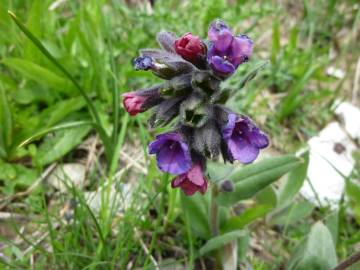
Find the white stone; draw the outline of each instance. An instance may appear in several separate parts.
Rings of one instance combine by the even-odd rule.
[[[80,187],[83,185],[85,178],[85,166],[81,164],[75,163],[67,163],[69,164],[65,164],[57,166],[55,170],[50,174],[47,180],[50,185],[59,190],[62,192],[68,191],[68,187],[70,187],[74,185],[76,187]]]
[[[353,169],[354,165],[354,161],[352,157],[352,152],[357,148],[341,127],[338,122],[330,122],[319,134],[308,141],[310,152],[310,158],[307,176],[311,184],[306,180],[301,190],[301,194],[308,199],[316,204],[319,199],[321,204],[325,204],[329,203],[336,207],[337,203],[340,200],[344,190],[345,182],[344,176],[349,176]],[[336,152],[335,150],[336,144],[341,151]],[[315,196],[314,190],[317,194]]]
[[[360,142],[360,109],[350,103],[346,102],[341,102],[335,109],[335,114],[343,121],[344,127],[346,131],[354,140],[359,140]]]

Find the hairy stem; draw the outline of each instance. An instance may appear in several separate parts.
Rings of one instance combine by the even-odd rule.
[[[218,189],[216,185],[213,185],[211,194],[210,209],[210,215],[209,219],[211,231],[213,236],[217,236],[219,233],[218,214],[218,206],[216,202],[216,197],[218,193]]]

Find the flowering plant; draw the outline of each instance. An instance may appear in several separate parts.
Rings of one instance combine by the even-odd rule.
[[[222,20],[216,20],[209,25],[207,40],[203,40],[191,33],[178,37],[173,33],[165,31],[158,33],[157,40],[162,49],[144,49],[140,51],[141,55],[134,60],[134,69],[150,71],[165,81],[149,88],[123,94],[123,104],[127,112],[132,116],[154,107],[149,123],[152,128],[172,124],[172,130],[156,136],[155,140],[149,144],[149,153],[156,155],[157,165],[161,171],[175,175],[171,183],[172,188],[181,188],[186,196],[182,197],[185,211],[190,211],[192,228],[205,238],[209,237],[207,230],[211,231],[213,238],[200,250],[200,254],[226,247],[222,251],[234,251],[237,245],[236,239],[243,236],[242,232],[233,229],[238,217],[231,217],[229,207],[243,199],[249,199],[284,174],[300,164],[296,157],[288,156],[269,159],[248,166],[242,170],[232,169],[219,176],[218,171],[224,172],[224,168],[213,169],[207,165],[209,160],[215,160],[221,155],[224,161],[231,163],[238,161],[243,164],[250,164],[258,157],[260,150],[266,148],[269,144],[268,136],[247,116],[230,110],[225,104],[231,93],[226,89],[222,89],[222,82],[234,74],[237,68],[250,60],[253,49],[253,42],[247,35],[234,35],[230,28]],[[236,257],[231,260],[228,254],[223,253],[221,263],[229,269],[236,269]],[[254,68],[240,81],[240,89],[264,66],[263,64]],[[200,215],[204,203],[209,205],[208,218]],[[206,200],[198,200],[198,196],[188,197],[197,193],[205,194]],[[220,214],[219,206],[225,206],[225,220],[221,220],[224,215]],[[211,196],[206,196],[208,185],[212,188]],[[203,220],[209,219],[209,224],[203,224]]]
[[[141,50],[141,56],[135,59],[134,64],[136,70],[150,70],[156,75],[166,80],[164,83],[145,89],[123,94],[123,105],[130,115],[135,115],[150,108],[156,107],[149,123],[153,127],[167,124],[180,115],[173,131],[159,135],[149,146],[149,153],[156,155],[158,168],[162,171],[177,175],[172,182],[172,187],[180,187],[186,195],[192,195],[196,192],[205,193],[208,181],[204,175],[206,167],[206,160],[217,158],[221,152],[225,161],[233,162],[237,160],[244,164],[252,163],[257,157],[260,149],[267,147],[269,143],[268,137],[262,132],[248,116],[238,114],[223,106],[224,100],[220,83],[233,74],[239,65],[248,61],[251,57],[253,46],[252,40],[245,35],[234,35],[228,26],[220,20],[215,20],[209,27],[208,40],[204,41],[190,33],[185,34],[178,39],[174,33],[163,31],[158,34],[157,39],[163,50],[155,49],[147,49]]]

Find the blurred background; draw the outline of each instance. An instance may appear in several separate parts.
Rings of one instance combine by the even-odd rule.
[[[0,8],[0,257],[6,269],[96,269],[158,269],[157,263],[164,265],[161,269],[184,269],[190,260],[196,269],[211,269],[207,260],[194,257],[194,251],[204,243],[203,236],[189,233],[189,228],[184,225],[179,194],[165,185],[170,178],[159,173],[153,159],[147,157],[146,148],[156,132],[147,128],[148,112],[131,119],[120,107],[121,145],[119,167],[112,189],[126,194],[112,217],[102,215],[100,204],[101,183],[105,181],[103,149],[93,129],[88,126],[74,126],[65,129],[57,127],[69,122],[80,123],[90,119],[85,102],[71,83],[27,38],[10,18],[7,11],[11,10],[76,79],[94,101],[104,126],[111,132],[113,118],[111,90],[116,89],[121,93],[153,85],[157,80],[151,73],[133,70],[132,62],[140,48],[158,48],[155,37],[158,31],[165,29],[180,35],[189,32],[206,39],[209,22],[219,17],[232,27],[234,33],[246,34],[254,40],[253,60],[243,66],[225,83],[226,87],[236,89],[244,75],[260,61],[269,60],[269,64],[228,103],[235,111],[248,113],[269,135],[272,144],[268,154],[295,153],[330,122],[336,120],[333,110],[338,102],[347,101],[357,109],[360,104],[359,78],[360,74],[360,3],[355,0],[252,1],[242,0],[126,0],[1,0]],[[359,142],[355,140],[354,169],[350,172],[356,186],[335,207],[297,202],[296,206],[269,221],[269,215],[252,224],[239,252],[243,269],[283,269],[292,256],[299,241],[307,235],[312,224],[318,220],[328,221],[336,227],[336,251],[339,259],[347,257],[359,247],[360,233]],[[57,179],[61,173],[70,179],[71,184],[67,185]],[[296,210],[296,216],[288,213]],[[98,221],[92,213],[100,216]]]

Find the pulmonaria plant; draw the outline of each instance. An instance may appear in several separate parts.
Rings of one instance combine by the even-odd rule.
[[[253,41],[247,35],[234,35],[228,26],[222,20],[215,20],[209,27],[207,40],[202,40],[191,33],[187,33],[178,38],[174,33],[162,31],[157,36],[157,41],[163,49],[143,49],[140,56],[134,60],[134,66],[136,70],[148,70],[166,81],[148,89],[144,89],[123,94],[123,103],[126,110],[132,116],[154,107],[153,113],[149,121],[150,127],[163,126],[173,121],[173,130],[157,136],[155,140],[149,144],[149,153],[156,155],[158,168],[165,172],[177,175],[171,182],[172,188],[180,187],[187,196],[199,192],[203,194],[207,191],[208,181],[204,175],[207,159],[215,159],[221,154],[224,160],[231,162],[237,160],[244,164],[252,163],[257,157],[260,150],[268,146],[269,142],[268,138],[248,116],[233,112],[223,105],[226,101],[226,91],[221,89],[221,83],[234,73],[239,66],[250,59],[253,48]]]

